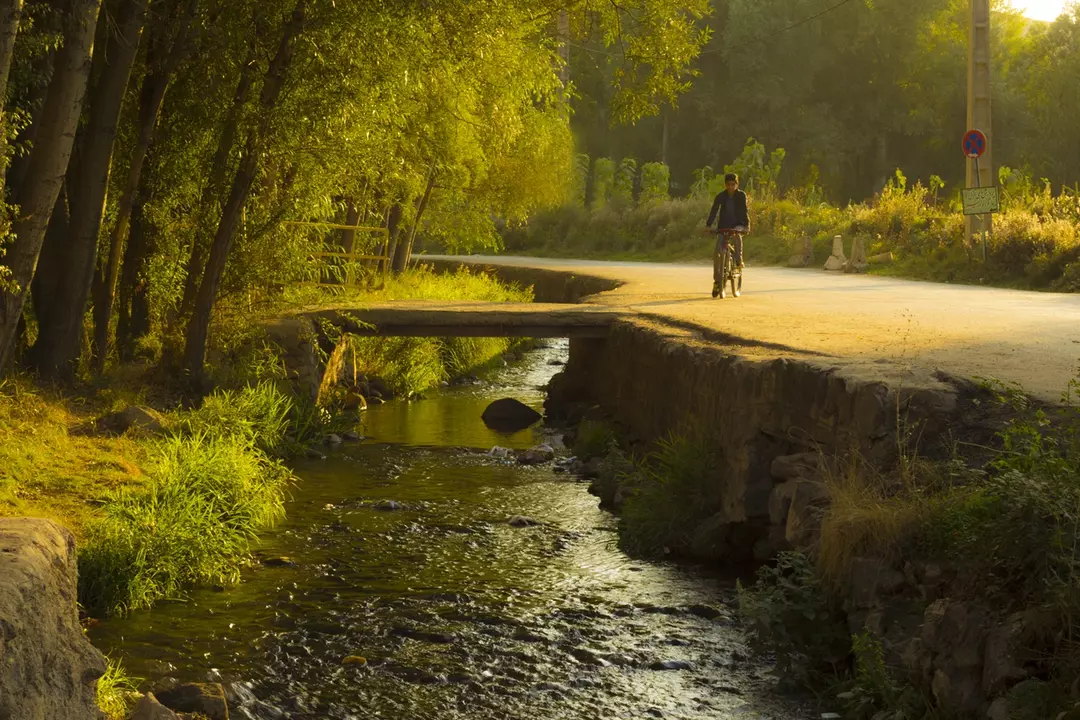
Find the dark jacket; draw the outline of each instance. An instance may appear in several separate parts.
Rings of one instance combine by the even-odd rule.
[[[710,228],[715,220],[718,228],[732,228],[738,226],[749,227],[747,196],[742,190],[738,190],[730,197],[725,189],[716,196],[706,225]],[[734,222],[725,221],[724,203],[730,200],[734,205]]]

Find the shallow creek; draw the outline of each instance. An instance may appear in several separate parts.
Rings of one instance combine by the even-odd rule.
[[[233,718],[374,718],[750,718],[798,720],[815,716],[772,692],[767,669],[752,660],[733,621],[733,585],[697,568],[630,559],[616,548],[615,519],[600,509],[585,485],[548,467],[526,468],[486,454],[494,446],[522,449],[555,440],[538,428],[508,437],[494,434],[479,419],[485,405],[498,397],[513,396],[539,408],[544,397],[541,388],[567,354],[566,342],[557,342],[489,376],[480,384],[445,390],[417,403],[394,402],[368,410],[362,431],[369,439],[327,451],[327,459],[300,462],[286,521],[263,537],[258,553],[267,562],[246,570],[240,584],[223,591],[199,590],[185,602],[172,602],[91,628],[91,639],[104,651],[122,659],[128,671],[152,684],[167,678],[226,683]],[[536,527],[513,527],[506,521],[516,514],[537,519]]]

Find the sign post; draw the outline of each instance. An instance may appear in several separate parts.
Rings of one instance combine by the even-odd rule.
[[[999,211],[1000,207],[999,189],[995,186],[982,187],[979,159],[987,151],[988,143],[986,135],[978,129],[971,129],[964,135],[962,143],[965,156],[969,159],[974,161],[975,171],[974,177],[975,183],[975,188],[966,188],[962,193],[964,216],[988,216]],[[982,238],[983,260],[985,264],[987,258],[987,230],[988,222],[980,222],[980,234]]]
[[[965,0],[968,7],[968,31],[967,105],[966,124],[968,128],[978,128],[986,139],[978,164],[973,158],[965,160],[966,188],[995,186],[992,140],[991,103],[992,26],[991,0]],[[989,232],[992,226],[991,215],[965,217],[965,235],[969,248],[975,239],[975,233]]]

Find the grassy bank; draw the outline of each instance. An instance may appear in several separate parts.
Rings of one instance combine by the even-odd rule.
[[[31,378],[13,376],[0,383],[0,515],[47,517],[73,530],[79,542],[79,602],[89,616],[102,616],[145,608],[162,599],[182,597],[186,590],[197,585],[227,585],[237,579],[260,532],[281,519],[292,479],[283,461],[332,432],[341,432],[359,418],[337,409],[315,407],[282,391],[284,375],[279,351],[258,337],[260,321],[292,307],[411,299],[530,301],[531,290],[507,286],[491,277],[465,270],[444,276],[423,268],[390,279],[383,287],[289,288],[272,303],[223,304],[213,323],[211,375],[218,389],[193,409],[180,409],[181,396],[168,371],[170,338],[164,333],[144,339],[139,364],[115,368],[108,376],[66,393],[36,386]],[[409,395],[490,364],[512,348],[509,339],[364,338],[353,341],[351,361],[359,372],[385,380],[398,394]],[[152,433],[134,429],[117,436],[103,431],[97,420],[133,405],[157,406],[162,429]],[[123,718],[130,705],[130,684],[119,666],[113,663],[100,684],[99,701],[111,718]]]
[[[956,202],[907,179],[900,172],[873,201],[840,207],[816,200],[821,195],[799,187],[788,192],[751,193],[752,232],[745,244],[748,261],[761,265],[785,265],[794,254],[801,254],[805,237],[813,243],[815,265],[822,266],[831,252],[833,236],[842,235],[848,254],[856,237],[862,239],[871,257],[891,253],[892,260],[872,265],[870,272],[945,282],[969,283],[1072,292],[1080,290],[1080,190],[1066,187],[1057,195],[1019,173],[1003,174],[1003,212],[994,218],[994,231],[987,245],[987,260],[983,262],[981,245],[969,248],[964,242],[964,219]],[[609,205],[593,210],[571,205],[538,215],[525,227],[504,231],[504,243],[509,252],[537,255],[660,261],[704,261],[710,257],[711,240],[699,234],[710,209],[711,195],[701,194],[689,198],[664,200],[636,206]]]

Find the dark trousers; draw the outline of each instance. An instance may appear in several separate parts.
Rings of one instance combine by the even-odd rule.
[[[719,283],[723,282],[722,253],[725,241],[730,237],[734,240],[735,252],[734,259],[737,268],[742,260],[742,242],[743,238],[741,233],[733,233],[729,235],[725,233],[718,233],[718,238],[714,253],[714,282]]]

